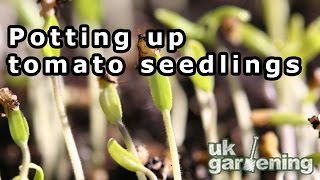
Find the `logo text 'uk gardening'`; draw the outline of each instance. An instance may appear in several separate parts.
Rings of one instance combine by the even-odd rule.
[[[238,157],[235,153],[233,149],[236,144],[229,143],[227,139],[223,139],[220,143],[209,143],[208,148],[211,158],[208,163],[209,170],[210,174],[218,174],[222,171],[239,171],[241,170],[249,172],[255,172],[255,170],[266,171],[298,171],[302,174],[311,174],[313,171],[313,160],[310,158],[306,158],[288,157],[288,154],[284,153],[277,157],[269,158],[261,158],[255,159],[254,156],[256,149],[257,142],[259,137],[254,135],[252,147],[249,157]]]

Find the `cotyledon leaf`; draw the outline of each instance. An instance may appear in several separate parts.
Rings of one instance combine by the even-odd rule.
[[[54,48],[50,46],[49,42],[47,42],[47,43],[42,49],[42,53],[44,57],[56,57],[60,56],[60,49],[58,48]],[[47,33],[50,27],[53,26],[59,26],[59,24],[55,15],[53,15],[51,16],[45,17],[45,23],[43,29],[46,33]]]
[[[195,59],[195,61],[199,60],[202,56],[204,56],[206,52],[205,49],[201,43],[195,40],[188,40],[182,50],[184,55],[189,56]],[[202,76],[197,72],[192,76],[190,76],[191,81],[192,81],[195,86],[196,87],[206,92],[212,92],[214,87],[214,77],[212,76]]]
[[[142,172],[144,168],[142,164],[136,156],[130,152],[129,152],[120,145],[117,142],[117,141],[111,138],[108,143],[108,151],[111,157],[121,166],[126,169],[130,171],[137,172],[141,171]]]

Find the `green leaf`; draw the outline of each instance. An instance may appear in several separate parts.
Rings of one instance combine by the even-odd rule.
[[[309,155],[305,158],[312,158],[314,166],[315,165],[319,165],[320,163],[320,153],[315,153],[310,155]]]
[[[314,41],[315,39],[318,45],[320,42],[319,43],[320,39],[320,17],[318,18],[309,24],[309,25],[306,30],[306,36],[311,39],[314,38],[315,38]]]
[[[33,179],[34,180],[44,180],[44,173],[41,167],[33,163],[30,163],[29,166],[29,168],[35,169],[36,171],[35,175]],[[19,175],[17,176],[16,176],[11,180],[19,180],[21,179]],[[22,166],[20,166],[19,168],[20,170]]]
[[[41,167],[33,163],[30,163],[29,167],[30,165],[30,169],[31,168],[36,170],[35,176],[34,176],[33,180],[44,180],[44,173]]]
[[[198,23],[204,25],[210,25],[219,26],[221,22],[222,21],[227,17],[234,17],[243,22],[246,22],[250,20],[251,18],[251,17],[250,13],[246,10],[233,6],[221,6],[217,8],[216,8],[212,11],[210,11],[204,15],[199,19]]]
[[[32,28],[40,27],[43,23],[43,20],[40,15],[38,5],[37,7],[36,1],[15,0],[12,0],[13,4],[16,9],[17,14],[18,12],[19,23],[20,21],[23,25],[28,26]]]
[[[14,109],[11,109],[7,107],[5,110],[8,120],[9,128],[11,136],[15,143],[20,147],[25,143],[27,143],[29,138],[29,128],[26,119],[23,114],[18,107]]]
[[[288,32],[288,41],[290,42],[299,41],[303,38],[304,34],[305,31],[304,26],[305,25],[303,16],[300,14],[295,14],[291,16]]]
[[[317,91],[315,90],[313,90],[309,89],[308,91],[302,100],[303,100],[304,103],[316,103],[319,98],[319,95]]]
[[[183,55],[192,57],[193,58],[197,61],[203,56],[206,54],[206,50],[205,49],[201,43],[195,40],[188,40],[182,50],[183,51]],[[213,91],[214,83],[214,77],[212,76],[203,76],[196,72],[196,74],[192,76],[190,76],[190,78],[196,88],[198,88],[206,92],[211,92]]]
[[[166,110],[171,110],[172,106],[172,93],[170,81],[168,76],[166,76],[160,75],[157,71],[156,73],[148,78],[149,80],[149,84],[153,101],[156,107],[162,112]],[[159,58],[160,60],[160,55],[156,53],[155,57],[157,61]]]
[[[117,122],[122,120],[122,111],[121,102],[115,84],[111,83],[108,82],[102,79],[100,81],[100,89],[101,87],[99,98],[100,105],[103,111],[106,116],[108,121],[112,124],[116,124]]]
[[[156,70],[155,74],[152,75],[148,77],[150,89],[153,100],[154,103],[157,108],[162,112],[166,110],[171,110],[172,106],[172,93],[170,81],[168,76],[166,76],[160,75]],[[161,57],[160,56],[160,50],[158,49],[154,49],[150,48],[147,46],[144,38],[139,38],[138,44],[139,53],[139,57],[151,58],[155,58],[157,62]]]
[[[299,14],[295,14],[291,17],[288,32],[288,40],[286,44],[281,48],[281,54],[285,57],[292,56],[294,52],[295,53],[299,52],[299,51],[303,46],[303,41],[305,33],[304,22],[304,18]],[[298,56],[301,54],[295,54],[294,55]]]
[[[14,180],[21,180],[20,176],[18,176],[20,175],[16,176],[13,178],[11,179]]]
[[[102,21],[103,15],[103,4],[101,0],[74,0],[74,5],[75,11],[80,19],[82,20],[80,21],[84,21],[92,23],[97,23]]]
[[[160,75],[157,71],[155,74],[149,77],[149,84],[151,92],[152,97],[155,104],[158,109],[162,112],[165,110],[170,110],[172,107],[172,93],[171,86],[170,82],[169,77]]]
[[[60,49],[58,48],[52,48],[49,43],[49,41],[42,49],[42,53],[44,57],[54,57],[52,56],[56,57],[60,56]],[[45,23],[43,29],[45,32],[49,32],[48,31],[51,26],[58,26],[59,28],[59,24],[57,20],[55,15],[51,16],[45,18]]]
[[[232,6],[222,6],[211,11],[200,18],[200,19],[196,24],[190,21],[176,13],[172,11],[164,9],[157,9],[155,12],[155,17],[161,22],[170,28],[182,29],[185,33],[188,38],[194,39],[198,40],[211,47],[215,45],[216,41],[216,34],[220,25],[224,19],[224,18],[232,16],[237,18],[241,21],[248,21],[250,18],[250,13],[243,9]]]
[[[108,151],[111,157],[121,166],[126,169],[130,171],[137,172],[142,172],[144,169],[144,167],[136,156],[130,152],[129,152],[117,143],[116,140],[115,140],[111,138],[108,143]]]
[[[238,26],[241,39],[243,45],[244,45],[251,50],[264,56],[264,57],[273,56],[279,56],[279,54],[278,50],[274,45],[271,39],[262,31],[251,25],[246,23],[243,23]]]
[[[293,125],[295,126],[308,124],[308,122],[305,117],[301,114],[296,113],[278,112],[272,112],[272,114],[270,116],[269,124],[272,125],[278,126],[285,125]]]
[[[303,42],[303,47],[301,48],[300,55],[301,58],[303,63],[305,64],[317,56],[320,52],[320,17],[315,20],[307,27],[305,35],[305,38]]]
[[[281,41],[283,44],[285,40],[287,32],[287,25],[289,17],[290,10],[289,8],[289,4],[288,0],[275,0],[277,1],[271,0],[263,0],[262,3],[263,7],[264,17],[268,33],[274,42]]]
[[[211,46],[210,47],[215,45],[216,43],[216,39],[218,30],[220,26],[225,19],[225,18],[232,17],[236,18],[240,21],[245,22],[249,21],[251,17],[250,13],[246,10],[233,6],[221,6],[209,12],[204,15],[199,19],[198,24],[202,25],[202,26],[206,27],[206,34],[204,38],[200,40],[207,45]]]
[[[204,34],[205,32],[203,27],[196,24],[188,20],[176,13],[172,11],[164,9],[157,9],[154,14],[157,20],[158,20],[165,25],[170,28],[175,29],[182,29],[185,33],[188,38],[201,39],[202,39],[204,38]]]

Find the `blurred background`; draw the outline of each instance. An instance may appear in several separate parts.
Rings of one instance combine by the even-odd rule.
[[[278,87],[275,82],[265,81],[263,76],[246,76],[232,77],[215,75],[214,80],[214,94],[216,105],[218,129],[217,133],[219,139],[228,138],[236,144],[235,149],[237,155],[242,156],[247,154],[244,146],[251,144],[252,138],[248,139],[249,144],[243,141],[245,123],[249,126],[249,131],[262,137],[268,132],[272,134],[273,144],[279,152],[298,157],[304,157],[312,153],[319,152],[318,137],[317,131],[308,124],[307,118],[317,114],[320,106],[318,99],[320,57],[319,53],[310,58],[298,80],[282,80],[286,82],[290,81],[286,90],[278,91],[281,85],[286,86],[285,82]],[[160,113],[153,104],[148,85],[148,81],[137,73],[135,67],[138,57],[136,45],[138,34],[143,33],[147,29],[165,29],[170,28],[155,18],[154,13],[157,8],[164,8],[176,12],[182,17],[194,22],[206,13],[225,5],[229,5],[245,9],[251,13],[251,19],[249,23],[264,32],[268,31],[264,18],[262,0],[215,0],[211,1],[201,0],[133,0],[103,0],[91,2],[93,7],[87,6],[88,10],[96,8],[94,3],[100,2],[101,19],[96,27],[102,27],[107,29],[111,32],[119,28],[129,28],[132,33],[132,46],[129,52],[122,54],[117,54],[125,59],[127,66],[125,73],[118,78],[118,86],[123,112],[123,120],[133,138],[136,145],[143,145],[149,150],[149,162],[145,165],[161,176],[168,154],[166,139],[162,118]],[[41,20],[39,14],[41,7],[33,0],[0,0],[0,79],[0,87],[9,87],[18,97],[22,110],[27,118],[31,130],[29,144],[32,160],[44,168],[46,179],[74,179],[70,162],[63,140],[48,78],[40,75],[33,77],[20,76],[15,78],[7,74],[5,59],[8,53],[17,53],[20,57],[33,56],[41,57],[40,51],[33,49],[25,42],[21,43],[17,49],[9,49],[6,45],[7,25],[22,24],[29,29],[42,27],[42,21],[29,21],[24,17],[32,17]],[[110,158],[106,149],[106,145],[109,138],[114,138],[121,142],[121,135],[114,126],[108,124],[100,108],[93,100],[94,87],[91,86],[88,77],[68,75],[64,77],[64,96],[72,129],[85,172],[86,179],[98,179],[123,180],[136,179],[135,174],[120,167]],[[174,106],[172,110],[174,129],[177,134],[177,142],[179,149],[183,175],[186,180],[202,180],[211,179],[208,170],[207,163],[209,158],[207,147],[206,135],[202,121],[201,111],[202,107],[193,84],[189,78],[177,74],[176,78],[172,78],[174,98]],[[8,123],[6,117],[0,117],[0,175],[3,180],[11,179],[19,173],[19,166],[21,162],[21,153],[19,147],[14,144],[9,132]],[[290,122],[275,124],[261,123],[264,125],[258,125],[249,118],[254,110],[267,108],[278,109],[303,115],[306,124],[301,123],[297,126],[293,126]],[[56,14],[61,27],[73,25],[77,28],[80,23],[87,23],[81,15],[81,10],[74,7],[82,0],[74,0],[59,3]],[[305,28],[320,16],[320,0],[289,0],[290,8],[290,14],[297,13],[301,14],[305,21]],[[215,46],[205,45],[206,50],[216,52],[227,48],[229,52],[238,51],[244,56],[256,55],[262,58],[265,57],[243,44],[235,44],[227,38],[224,30],[220,27],[213,35],[217,37]],[[238,179],[275,179],[279,176],[279,172],[260,172],[252,177],[246,173],[240,172],[234,175]],[[70,59],[75,56],[88,56],[87,52],[80,48],[76,49],[70,49],[63,47],[62,54]],[[284,175],[285,179],[319,179],[320,176],[301,176],[298,172]],[[302,100],[311,90],[316,98],[305,105]],[[110,49],[102,49],[106,58],[115,55]],[[290,94],[289,100],[281,100],[285,93]],[[182,55],[180,51],[170,56],[177,57]],[[234,176],[225,175],[223,179],[229,179]],[[155,166],[156,163],[163,163],[160,167]],[[261,157],[264,150],[260,148]]]

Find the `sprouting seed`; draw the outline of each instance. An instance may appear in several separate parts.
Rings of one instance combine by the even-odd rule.
[[[176,145],[173,129],[171,124],[171,120],[170,111],[172,107],[172,92],[169,77],[163,76],[157,72],[149,77],[148,76],[149,84],[153,101],[158,110],[160,110],[163,116],[164,123],[168,140],[169,147],[172,161],[173,173],[175,180],[181,180],[181,172],[180,168],[178,151]],[[139,57],[153,58],[158,61],[161,57],[159,49],[150,48],[146,45],[146,41],[143,37],[139,36],[138,46],[139,52]]]
[[[106,82],[114,84],[118,84],[117,78],[115,78],[115,77],[108,74],[103,75],[105,76],[101,76],[101,79],[105,80]]]
[[[10,108],[12,111],[12,109],[16,109],[20,104],[17,99],[17,96],[12,93],[12,91],[11,91],[7,88],[1,88],[0,91],[0,103],[2,106]]]
[[[155,74],[149,77],[149,83],[152,97],[156,107],[162,112],[166,110],[171,110],[172,106],[172,94],[170,82],[169,77],[160,75],[157,71]],[[146,57],[152,57],[156,59],[157,60],[161,58],[160,54],[160,50],[155,48],[149,48],[146,43],[146,40],[143,35],[139,35],[138,38],[139,38],[137,46],[138,46],[139,54],[139,58]]]
[[[139,58],[145,57],[149,56],[147,57],[154,57],[156,53],[160,51],[160,49],[158,48],[149,48],[146,43],[146,36],[143,34],[139,34],[138,37],[138,43],[137,45],[139,53]]]
[[[318,117],[317,116],[313,116],[310,118],[308,118],[308,120],[312,125],[314,129],[320,129],[320,122]]]
[[[64,4],[67,2],[69,2],[72,0],[55,0],[49,3],[43,2],[41,1],[43,0],[37,0],[37,3],[41,3],[42,4],[42,8],[41,13],[40,11],[41,16],[46,17],[46,13],[52,9],[56,10],[55,11],[55,15],[56,14],[59,12],[59,8]]]
[[[106,80],[105,79],[107,76],[104,77],[99,79],[100,92],[99,99],[100,105],[108,120],[111,124],[115,124],[122,120],[122,113],[121,102],[118,93],[116,89],[116,84],[115,86],[114,80],[110,79]],[[107,81],[112,81],[114,82],[109,82]]]
[[[310,118],[308,118],[308,121],[312,124],[313,128],[319,130],[319,139],[320,137],[320,122],[319,117],[314,115],[315,116],[313,116]]]
[[[6,115],[8,119],[10,133],[12,138],[17,145],[19,146],[23,146],[23,144],[28,142],[29,136],[29,128],[26,119],[21,111],[19,107],[19,103],[16,95],[11,92],[8,88],[1,88],[0,91],[0,104],[2,105]]]

